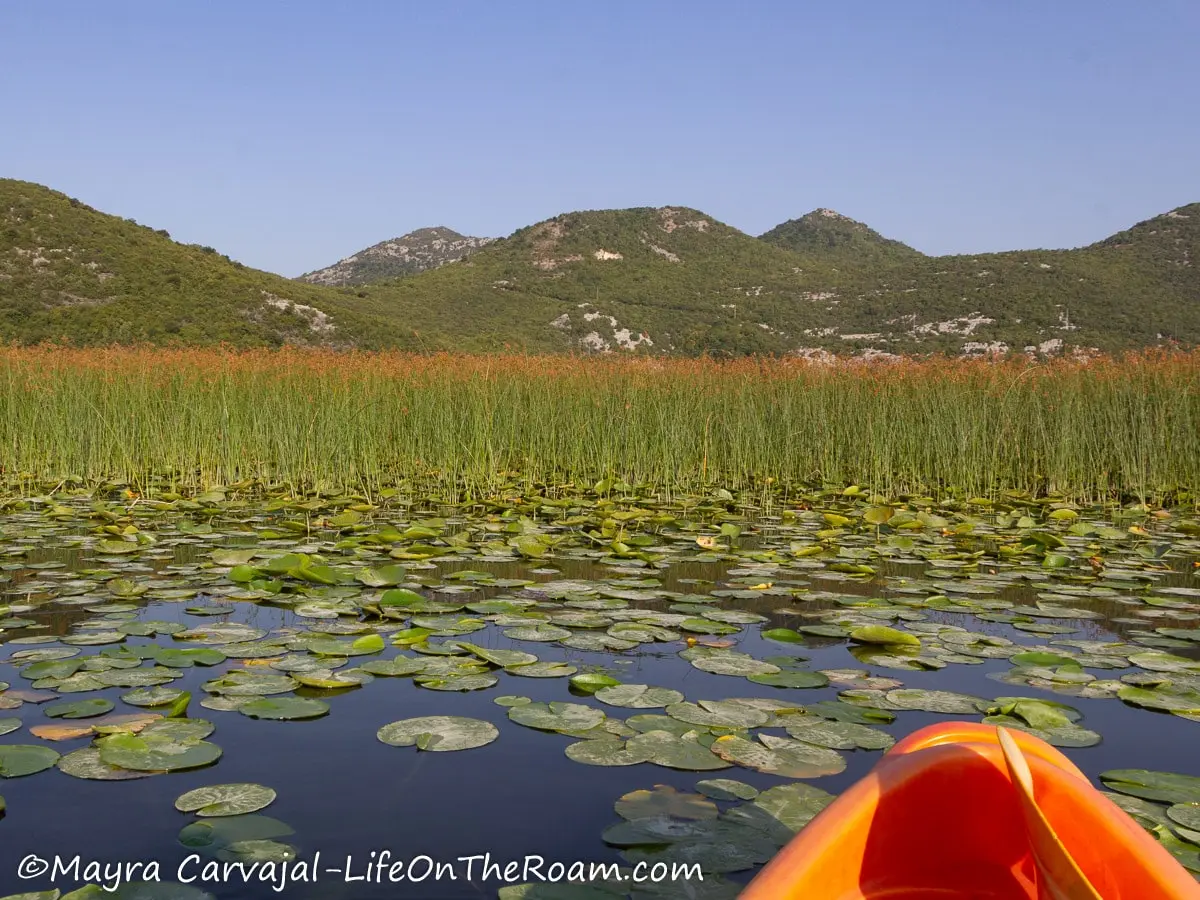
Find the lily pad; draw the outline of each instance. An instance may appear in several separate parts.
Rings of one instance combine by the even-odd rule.
[[[538,662],[538,657],[534,654],[513,650],[485,648],[474,644],[460,641],[457,645],[480,658],[494,665],[505,668],[513,668],[527,665]]]
[[[189,692],[178,689],[158,687],[135,690],[121,696],[121,700],[126,703],[137,707],[150,708],[172,705]]]
[[[1102,772],[1098,778],[1111,790],[1143,799],[1167,802],[1173,804],[1200,803],[1200,777],[1179,774],[1136,769],[1122,769]]]
[[[1178,803],[1173,805],[1166,810],[1166,815],[1173,823],[1195,832],[1200,832],[1200,802],[1190,802],[1188,803]]]
[[[360,666],[362,670],[374,675],[388,677],[402,677],[416,675],[423,671],[428,661],[424,659],[400,656],[387,660],[371,660],[364,663]]]
[[[920,647],[921,641],[916,635],[885,626],[879,625],[866,625],[852,629],[849,635],[851,641],[860,644],[913,647]]]
[[[780,667],[735,651],[723,651],[696,657],[691,660],[691,665],[700,670],[716,674],[747,677],[758,675],[768,675],[777,674],[782,671]]]
[[[572,732],[585,731],[598,725],[605,720],[605,714],[600,710],[583,705],[563,702],[532,702],[524,705],[509,707],[508,719],[534,729],[558,732]]]
[[[532,663],[518,665],[504,670],[509,674],[522,677],[544,678],[568,677],[578,672],[578,668],[568,663],[553,661],[540,661]]]
[[[836,799],[835,795],[814,786],[799,782],[771,787],[753,799],[753,805],[765,811],[782,824],[793,831],[798,831],[812,820],[819,813]]]
[[[598,766],[624,766],[635,765],[650,761],[650,756],[645,749],[629,748],[626,742],[615,737],[580,740],[567,746],[565,750],[566,756],[576,762]]]
[[[730,764],[712,753],[709,749],[695,740],[665,731],[648,731],[629,738],[626,742],[626,749],[633,753],[640,754],[648,761],[661,766],[688,771],[704,771],[728,768]]]
[[[894,709],[922,710],[928,712],[965,715],[977,714],[991,702],[978,697],[948,691],[909,689],[898,689],[887,692],[886,697]]]
[[[99,716],[112,711],[116,705],[111,701],[100,698],[93,698],[84,700],[60,702],[48,705],[44,711],[47,716],[53,718],[81,719]]]
[[[168,772],[207,766],[218,760],[222,753],[221,748],[214,744],[199,740],[176,741],[167,736],[152,735],[147,728],[139,735],[121,733],[97,739],[95,746],[99,750],[100,760],[108,765],[137,771],[154,772]]]
[[[698,781],[695,786],[697,791],[704,795],[717,800],[751,800],[758,796],[760,791],[752,786],[733,779],[717,778]]]
[[[191,823],[183,828],[178,835],[179,843],[188,848],[212,853],[236,843],[244,841],[263,841],[293,835],[295,830],[284,823],[270,817],[254,814],[248,814],[210,819]]]
[[[751,728],[764,725],[770,720],[771,716],[762,710],[733,700],[719,701],[702,700],[697,703],[679,702],[668,705],[666,711],[667,715],[684,723],[709,727],[734,728]]]
[[[470,691],[487,689],[498,683],[498,678],[492,674],[438,675],[415,675],[414,682],[424,688],[433,690],[450,691]]]
[[[636,790],[623,795],[614,805],[616,813],[627,820],[657,816],[668,816],[675,819],[692,820],[716,819],[719,811],[716,805],[699,794],[683,793],[668,785],[656,785],[653,790]]]
[[[276,798],[276,792],[271,788],[251,783],[236,783],[209,786],[192,790],[180,796],[175,802],[175,808],[183,812],[192,812],[201,817],[222,817],[254,813],[269,806]]]
[[[812,778],[841,773],[846,767],[846,759],[834,750],[797,740],[780,738],[769,734],[760,734],[758,743],[735,735],[726,735],[718,738],[712,745],[711,751],[727,761],[762,772],[790,778]]]
[[[378,731],[377,736],[381,742],[394,746],[416,746],[421,750],[445,752],[471,749],[487,745],[498,738],[499,733],[495,726],[483,720],[454,716],[428,716],[397,721],[385,726]]]
[[[0,778],[17,778],[39,773],[54,766],[60,758],[60,754],[49,748],[36,745],[6,745],[0,745]]]
[[[594,695],[596,699],[608,705],[623,708],[642,709],[661,708],[683,700],[684,695],[672,689],[651,686],[643,684],[620,684],[597,690]]]
[[[747,679],[754,683],[780,688],[793,689],[813,689],[827,686],[829,682],[828,678],[820,672],[810,671],[782,671],[778,673],[752,675]]]
[[[817,716],[802,715],[789,717],[784,728],[790,736],[798,740],[837,750],[887,750],[894,744],[894,738],[886,732],[861,724],[828,720]]]
[[[146,771],[136,771],[105,763],[100,757],[100,751],[93,746],[74,751],[63,756],[56,763],[57,768],[64,773],[73,777],[88,780],[114,781],[131,780],[149,777],[154,773]]]
[[[570,684],[572,688],[580,692],[593,695],[600,690],[622,684],[619,680],[603,674],[602,673],[584,673],[575,675],[570,678]]]
[[[238,711],[251,718],[283,721],[304,720],[318,718],[329,713],[329,704],[319,699],[295,697],[264,697],[246,703],[238,707]]]
[[[556,641],[571,637],[572,633],[567,629],[552,625],[544,624],[512,627],[504,630],[504,635],[510,639],[517,640],[539,642],[549,642]]]

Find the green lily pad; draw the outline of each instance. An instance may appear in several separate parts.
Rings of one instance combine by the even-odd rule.
[[[0,778],[13,778],[22,777],[38,773],[54,766],[60,758],[60,754],[47,747],[35,745],[0,745]]]
[[[216,858],[224,862],[244,864],[284,863],[295,860],[298,854],[296,847],[269,839],[237,841],[227,844],[216,851]]]
[[[820,672],[808,671],[784,671],[777,673],[752,675],[747,679],[754,683],[780,688],[795,689],[809,689],[825,687],[829,684],[828,678]]]
[[[845,758],[834,750],[797,740],[781,738],[768,734],[759,734],[757,743],[735,735],[727,735],[717,738],[711,747],[712,752],[727,761],[762,772],[790,778],[812,778],[835,774],[844,770],[846,766]]]
[[[225,661],[227,655],[222,651],[206,647],[201,648],[160,648],[155,651],[154,659],[159,665],[172,668],[189,668],[196,665],[205,666],[213,666]],[[256,648],[265,652],[267,648]]]
[[[95,717],[112,711],[116,705],[111,701],[99,698],[61,702],[48,705],[44,711],[47,716],[53,718],[79,719]]]
[[[65,774],[78,778],[88,780],[116,781],[131,780],[149,777],[154,773],[146,771],[136,771],[105,763],[100,757],[100,751],[93,746],[74,751],[63,756],[56,763],[57,768]]]
[[[295,697],[264,697],[246,703],[238,707],[238,711],[251,718],[283,721],[304,720],[318,718],[329,713],[329,704],[319,699]]]
[[[862,644],[892,646],[920,647],[921,641],[916,635],[885,626],[879,625],[866,625],[852,629],[849,635],[851,642]]]
[[[580,692],[595,695],[599,690],[620,685],[620,681],[609,676],[598,673],[584,673],[575,675],[570,678],[571,687]]]
[[[1200,802],[1190,802],[1188,803],[1178,803],[1174,804],[1166,810],[1167,817],[1174,823],[1184,828],[1200,833]]]
[[[1125,684],[1117,692],[1118,698],[1131,705],[1159,711],[1200,715],[1200,691],[1185,690],[1177,691],[1164,687],[1153,689],[1147,689]]]
[[[836,799],[835,795],[814,786],[799,782],[771,787],[753,799],[753,805],[766,812],[782,824],[793,831],[798,831],[812,820],[819,813]]]
[[[126,703],[137,707],[152,708],[172,705],[189,692],[178,689],[159,687],[134,690],[121,696],[121,700]]]
[[[572,632],[567,629],[547,624],[536,624],[534,625],[510,627],[504,630],[503,634],[510,639],[517,640],[539,642],[547,642],[558,641],[572,636]]]
[[[717,778],[698,781],[695,786],[696,790],[702,794],[717,800],[751,800],[758,796],[760,792],[757,788],[733,779]]]
[[[374,675],[388,677],[400,677],[416,675],[423,671],[427,661],[423,659],[399,656],[389,660],[371,660],[364,663],[360,666],[362,670]]]
[[[769,714],[758,708],[741,703],[735,700],[717,701],[702,700],[697,703],[683,702],[672,703],[666,707],[666,715],[685,723],[709,727],[732,728],[751,728],[765,725],[771,718]]]
[[[988,716],[1005,716],[1017,718],[1034,729],[1047,730],[1068,726],[1078,721],[1082,716],[1078,711],[1068,705],[1037,698],[1013,697],[996,698],[986,709]]]
[[[802,715],[789,717],[785,724],[785,729],[790,736],[798,740],[837,750],[887,750],[894,744],[894,739],[890,734],[863,724],[834,721],[815,716]]]
[[[218,760],[223,752],[217,745],[200,740],[175,741],[164,735],[147,734],[148,728],[138,735],[122,733],[100,738],[94,743],[100,754],[100,760],[109,765],[137,771],[158,772],[167,772],[206,766]]]
[[[298,682],[286,675],[235,669],[216,679],[205,682],[202,686],[205,691],[229,696],[260,697],[270,695],[290,693],[298,686]]]
[[[558,732],[574,732],[585,731],[598,725],[605,720],[605,715],[601,710],[578,704],[559,702],[532,702],[524,705],[509,707],[508,719],[534,729]]]
[[[432,690],[449,691],[470,691],[487,689],[498,683],[498,678],[490,674],[452,674],[443,676],[426,674],[415,676],[414,682],[421,687]]]
[[[1022,730],[1035,736],[1054,746],[1068,748],[1081,748],[1094,746],[1102,742],[1101,734],[1074,724],[1069,724],[1043,728],[1036,728],[1029,725],[1022,719],[1004,715],[986,716],[983,720],[984,724],[1004,726],[1011,729]]]
[[[1200,777],[1138,769],[1122,769],[1102,772],[1099,777],[1108,789],[1124,794],[1149,800],[1154,800],[1177,804],[1200,803]]]
[[[989,705],[990,701],[975,696],[946,691],[909,689],[899,689],[886,692],[886,697],[894,709],[919,710],[929,712],[966,715],[976,714]]]
[[[416,746],[421,750],[442,751],[457,751],[485,746],[498,738],[499,733],[495,726],[483,720],[454,716],[428,716],[397,721],[385,726],[378,731],[377,736],[381,742],[394,746]]]
[[[895,720],[895,714],[887,709],[861,706],[848,702],[838,701],[820,701],[816,703],[805,703],[805,709],[807,713],[836,721],[842,721],[868,725],[881,724],[889,724]]]
[[[0,721],[0,736],[11,733],[19,729],[22,725],[22,720],[18,718],[2,718]]]
[[[779,627],[771,629],[763,630],[761,636],[770,640],[786,643],[792,643],[801,644],[805,642],[804,635],[792,629]]]
[[[682,820],[716,819],[719,811],[716,805],[699,794],[683,793],[668,785],[657,785],[651,790],[641,789],[624,794],[614,805],[615,813],[627,820],[658,816],[665,816]]]
[[[619,684],[598,689],[593,696],[602,703],[621,708],[643,709],[660,708],[682,701],[685,695],[672,689],[651,686],[643,684]]]
[[[735,651],[719,651],[690,659],[692,666],[700,670],[716,674],[745,677],[777,674],[782,671],[780,667]]]
[[[513,650],[483,648],[475,644],[459,641],[458,646],[480,658],[494,665],[505,668],[514,668],[538,662],[538,657],[534,654]]]
[[[632,753],[640,754],[648,761],[664,767],[689,771],[706,771],[727,768],[731,765],[717,756],[706,747],[694,740],[664,731],[648,731],[629,738],[626,742],[626,749]]]
[[[544,678],[561,677],[568,677],[578,672],[578,668],[568,663],[553,661],[541,661],[532,663],[519,665],[504,669],[509,674],[522,677]]]
[[[191,823],[183,828],[178,835],[178,841],[186,848],[214,853],[223,848],[239,842],[269,840],[294,834],[294,830],[284,823],[270,817],[254,814],[247,814],[215,818]]]
[[[208,786],[192,790],[180,796],[175,802],[175,808],[182,812],[192,812],[201,817],[221,817],[247,814],[256,812],[269,806],[276,798],[276,792],[271,788],[251,783],[237,783]]]
[[[639,750],[636,746],[632,749],[627,746],[627,742],[614,737],[580,740],[565,747],[565,755],[573,761],[589,765],[602,766],[624,766],[635,765],[650,761],[650,756],[643,750]]]

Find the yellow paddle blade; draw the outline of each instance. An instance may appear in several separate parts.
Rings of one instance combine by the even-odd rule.
[[[1003,727],[997,726],[998,738],[1020,806],[1038,874],[1038,900],[1103,900],[1058,838],[1053,828],[1037,804],[1034,794],[1032,775],[1027,761],[1017,744]]]

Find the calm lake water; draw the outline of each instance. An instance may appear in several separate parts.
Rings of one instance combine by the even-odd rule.
[[[85,781],[53,768],[27,777],[0,780],[9,811],[0,821],[0,895],[50,888],[49,877],[22,880],[16,870],[24,857],[158,862],[167,882],[191,851],[178,843],[179,831],[196,818],[173,807],[179,794],[205,785],[252,781],[275,788],[279,798],[262,813],[289,825],[295,834],[283,837],[306,860],[319,851],[322,869],[350,866],[350,877],[365,875],[373,852],[390,851],[397,861],[423,855],[442,862],[482,853],[501,863],[537,854],[549,861],[621,861],[620,851],[601,840],[603,830],[619,821],[612,804],[626,792],[665,784],[689,792],[702,778],[735,778],[763,790],[789,780],[738,766],[716,772],[685,772],[646,763],[623,767],[583,766],[563,754],[575,738],[518,726],[493,699],[505,695],[587,704],[618,718],[651,710],[622,710],[570,692],[567,678],[528,678],[497,670],[498,684],[484,691],[455,692],[423,689],[410,678],[379,677],[358,689],[334,692],[299,688],[298,695],[326,698],[331,714],[307,721],[256,721],[234,711],[203,709],[203,683],[242,662],[231,658],[217,667],[192,667],[168,686],[193,692],[190,715],[216,724],[211,740],[225,751],[215,766],[126,781]],[[794,536],[768,531],[742,541],[733,559],[695,559],[695,546],[663,567],[572,554],[500,562],[462,553],[410,570],[408,583],[432,598],[469,603],[492,597],[547,600],[522,588],[483,585],[464,595],[428,591],[461,569],[542,583],[568,580],[609,586],[633,579],[656,579],[655,591],[694,596],[763,580],[778,586],[768,595],[719,597],[713,605],[761,614],[769,620],[720,637],[756,658],[803,655],[808,670],[864,669],[914,688],[946,690],[984,697],[1027,695],[1068,703],[1083,714],[1082,725],[1103,735],[1100,745],[1064,751],[1092,778],[1111,768],[1140,768],[1200,775],[1200,724],[1133,707],[1114,698],[1090,699],[998,682],[987,676],[1013,667],[1003,657],[931,671],[898,670],[859,662],[844,639],[809,636],[802,646],[763,639],[761,629],[814,624],[817,611],[848,608],[821,593],[880,598],[901,584],[925,584],[931,575],[922,559],[875,560],[876,575],[861,581],[821,568],[746,560],[755,547],[785,547]],[[103,615],[60,602],[78,597],[65,584],[81,578],[98,605],[124,601],[105,592],[104,582],[116,576],[198,589],[198,597],[182,602],[132,598],[138,621],[161,620],[198,626],[237,621],[272,632],[322,623],[270,605],[235,602],[233,612],[217,617],[191,615],[185,607],[237,589],[225,576],[227,569],[198,569],[213,547],[256,546],[245,534],[188,535],[160,522],[160,544],[147,556],[125,561],[95,554],[77,528],[46,529],[22,539],[21,523],[45,520],[25,513],[9,517],[7,582],[0,603],[36,607],[7,615],[45,625],[0,630],[0,681],[28,690],[11,653],[63,645],[20,642],[30,636],[66,636]],[[689,700],[761,697],[797,705],[835,699],[845,685],[803,690],[776,688],[699,670],[679,655],[682,641],[644,643],[623,652],[583,652],[551,642],[513,641],[493,623],[461,639],[489,648],[517,649],[631,682],[675,688]],[[376,884],[322,871],[316,884],[294,884],[281,894],[265,884],[205,883],[204,890],[219,898],[493,898],[503,882],[468,878],[461,862],[455,880],[426,880],[419,884]],[[375,735],[388,722],[425,715],[461,715],[493,722],[500,737],[486,747],[439,754],[385,745]],[[1075,596],[1076,606],[1102,618],[1044,620],[1075,630],[1068,639],[1126,641],[1137,626],[1116,621],[1139,611],[1118,596]],[[973,613],[924,608],[923,619],[1039,647],[1060,636],[1025,633],[1003,622],[980,621]],[[33,738],[28,728],[53,722],[38,704],[27,702],[0,715],[20,719],[24,727],[0,738],[0,744],[45,744],[64,754],[89,745],[91,737],[51,743]],[[882,754],[848,750],[846,771],[811,782],[836,794],[866,773]],[[1196,587],[1191,554],[1182,551],[1165,557],[1172,572],[1154,572],[1153,587]],[[1048,589],[1047,582],[1013,580],[986,597],[1030,606]],[[897,738],[933,722],[968,717],[902,710],[884,730]],[[321,551],[332,564],[383,565],[387,556],[359,560],[332,549],[333,539],[304,536],[291,545]],[[1184,607],[1146,620],[1148,627],[1196,628],[1195,612]],[[121,714],[139,711],[119,699],[129,689],[111,688],[60,699],[107,697]],[[666,611],[679,597],[632,600],[636,608]],[[123,645],[172,644],[172,638],[129,636]],[[1132,668],[1090,672],[1108,680],[1136,670]],[[743,884],[755,873],[746,870],[727,877]],[[1185,645],[1171,651],[1196,659],[1200,654]],[[264,547],[282,555],[286,540]],[[397,655],[390,646],[372,659]],[[82,656],[105,649],[84,645]],[[64,892],[77,884],[60,877]]]

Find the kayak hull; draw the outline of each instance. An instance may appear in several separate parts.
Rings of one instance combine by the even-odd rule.
[[[1056,898],[1039,875],[1023,811],[994,728],[971,722],[927,727],[897,744],[867,776],[844,793],[799,833],[741,894],[742,900],[906,900],[939,896],[996,900],[1044,900]],[[1103,900],[1200,900],[1200,885],[1137,823],[1093,787],[1065,756],[1030,734],[1009,732],[1029,765],[1036,802],[1061,844]]]

